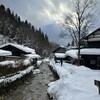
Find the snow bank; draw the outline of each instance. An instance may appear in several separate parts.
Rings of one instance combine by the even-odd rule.
[[[64,63],[62,67],[61,67],[59,63],[56,63],[52,60],[50,63],[50,64],[52,67],[58,74],[60,78],[60,79],[54,82],[52,82],[48,85],[48,89],[47,91],[50,95],[52,97],[56,99],[57,100],[100,100],[100,95],[98,93],[98,89],[94,84],[94,80],[96,79],[100,80],[100,71],[98,72],[97,72],[85,67],[86,66],[81,66],[77,67],[77,66],[65,63]]]

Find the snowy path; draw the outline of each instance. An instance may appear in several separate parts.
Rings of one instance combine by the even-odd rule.
[[[11,96],[9,96],[5,99],[3,100],[50,100],[47,94],[48,83],[50,83],[50,82],[55,80],[53,75],[47,64],[42,64],[40,67],[40,73],[35,75],[35,77],[30,77],[28,80],[24,85],[18,87],[18,89],[14,91],[9,95]]]

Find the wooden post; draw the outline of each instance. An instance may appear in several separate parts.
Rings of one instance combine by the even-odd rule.
[[[94,80],[94,84],[98,87],[99,94],[100,96],[100,81],[96,80]]]

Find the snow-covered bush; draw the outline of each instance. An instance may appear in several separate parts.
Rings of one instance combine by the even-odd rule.
[[[4,66],[15,68],[16,66],[15,65],[15,61],[3,61],[1,62],[0,63],[0,67],[6,67]]]
[[[8,60],[0,62],[0,78],[2,76],[6,76],[14,74],[18,72],[19,71],[21,71],[27,68],[32,65],[31,60],[29,59],[24,59],[26,60],[21,59],[17,61],[12,61],[14,60],[10,61]]]

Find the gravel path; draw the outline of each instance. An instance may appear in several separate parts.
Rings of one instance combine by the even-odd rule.
[[[27,80],[24,85],[19,86],[17,90],[11,92],[9,96],[3,100],[50,100],[50,99],[47,94],[48,83],[49,83],[54,80],[55,80],[55,79],[51,71],[48,66],[48,65],[43,63],[40,67],[39,70],[40,68],[40,73],[35,75],[34,77],[34,75]]]

